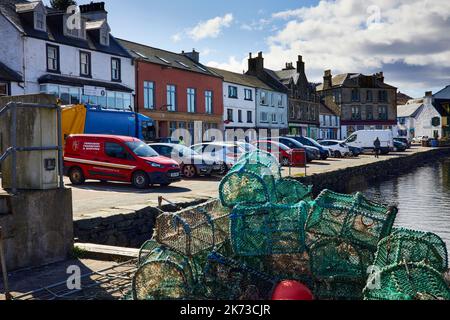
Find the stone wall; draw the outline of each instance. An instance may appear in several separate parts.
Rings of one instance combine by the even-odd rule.
[[[74,221],[74,234],[76,242],[85,243],[93,243],[97,244],[123,247],[138,248],[146,241],[151,239],[155,225],[156,217],[162,212],[154,207],[147,207],[140,210],[122,214],[104,217],[97,217],[85,219],[81,219]],[[207,200],[198,200],[193,202],[176,204],[181,208],[185,208],[203,203]],[[165,212],[175,212],[179,210],[170,205],[165,205],[161,210]]]

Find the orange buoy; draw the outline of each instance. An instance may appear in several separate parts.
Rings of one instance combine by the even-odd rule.
[[[272,296],[272,300],[281,300],[302,301],[307,301],[314,300],[314,297],[310,289],[303,284],[297,281],[291,280],[286,280],[288,281],[283,281],[278,284],[275,289]]]

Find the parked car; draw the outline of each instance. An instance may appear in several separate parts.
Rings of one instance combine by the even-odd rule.
[[[128,182],[133,184],[136,188],[143,189],[148,187],[149,185],[158,184],[162,186],[167,186],[172,183],[180,180],[180,168],[177,162],[173,160],[160,155],[153,149],[139,139],[130,137],[107,135],[71,135],[66,139],[64,158],[64,169],[66,174],[74,185],[79,185],[84,183],[86,179],[91,179],[103,181],[109,181]]]
[[[183,145],[166,143],[154,143],[148,145],[161,155],[175,160],[180,166],[182,175],[187,178],[193,178],[197,176],[205,176],[211,175],[215,171],[220,171],[222,167],[221,163],[216,161],[212,158],[204,155],[201,155],[195,151]]]
[[[350,151],[351,156],[356,157],[357,157],[362,154],[363,154],[364,150],[362,148],[349,146],[348,147]]]
[[[221,174],[225,173],[235,165],[237,161],[246,151],[244,148],[234,143],[222,142],[205,142],[207,143],[202,143],[191,146],[190,148],[203,156],[206,156],[213,159],[218,162],[222,163]]]
[[[321,145],[315,140],[311,138],[302,136],[285,136],[288,138],[293,139],[302,144],[306,146],[313,147],[318,149],[320,153],[320,158],[321,160],[325,160],[332,155],[329,149]]]
[[[310,162],[314,160],[320,160],[321,158],[320,152],[318,148],[307,146],[301,143],[294,139],[286,137],[274,137],[276,138],[271,138],[271,141],[277,141],[287,146],[292,149],[300,149],[305,150],[307,158],[307,162]]]
[[[324,140],[320,141],[320,144],[326,147],[329,147],[332,153],[332,156],[338,158],[346,157],[351,155],[351,152],[348,145],[341,141],[335,140]]]
[[[301,166],[305,165],[305,159],[306,153],[302,154],[294,152],[297,150],[305,150],[300,148],[296,149],[291,148],[284,144],[275,140],[259,140],[252,143],[258,148],[263,151],[270,153],[276,157],[279,161],[282,166]]]
[[[408,147],[407,146],[406,144],[398,140],[394,139],[394,151],[401,152],[402,152],[406,151]]]
[[[427,140],[428,142],[429,138],[428,136],[417,136],[419,137],[414,137],[413,140],[414,143],[420,143],[418,144],[422,143],[423,140]]]
[[[381,144],[381,154],[388,154],[394,148],[393,139],[393,135],[392,131],[388,130],[361,130],[353,133],[345,140],[345,144],[349,146],[357,147],[362,148],[366,151],[374,151],[374,141],[378,138]]]
[[[401,142],[405,144],[406,144],[406,145],[408,149],[411,148],[411,140],[410,140],[406,137],[396,137],[398,138],[394,138],[394,142],[397,141]]]

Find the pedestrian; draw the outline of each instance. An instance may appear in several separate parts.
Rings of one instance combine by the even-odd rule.
[[[380,151],[381,145],[381,143],[378,137],[377,137],[375,141],[374,140],[374,145],[375,157],[378,158],[379,158]]]
[[[185,144],[183,136],[180,136],[179,139],[179,145],[181,145],[185,146]]]

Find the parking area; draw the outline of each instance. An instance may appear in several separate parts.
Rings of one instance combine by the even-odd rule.
[[[144,190],[137,190],[130,185],[119,183],[103,183],[96,181],[87,181],[83,186],[72,186],[67,178],[66,181],[66,186],[72,188],[73,192],[73,203],[74,215],[76,219],[93,216],[102,215],[107,215],[123,212],[127,210],[135,210],[147,206],[156,206],[160,195],[173,202],[187,202],[203,198],[218,197],[218,186],[220,182],[220,177],[211,177],[209,178],[199,178],[188,180],[183,180],[165,188],[157,186]],[[315,161],[307,165],[307,175],[318,174],[343,169],[348,167],[365,165],[371,163],[395,157],[407,156],[414,153],[427,151],[430,148],[415,147],[404,152],[398,153],[392,153],[377,159],[372,155],[362,155],[357,158],[343,158],[341,159],[331,158],[324,161]],[[301,177],[305,173],[305,168],[292,168],[290,176],[295,177]],[[289,168],[283,168],[282,176],[289,176]]]

